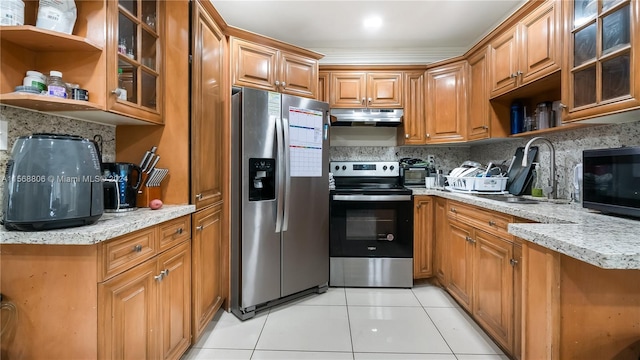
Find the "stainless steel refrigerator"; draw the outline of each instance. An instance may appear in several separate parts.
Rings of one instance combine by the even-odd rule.
[[[328,142],[329,120],[329,108],[327,103],[278,93],[248,88],[234,88],[232,95],[232,164],[231,187],[232,214],[231,243],[231,309],[236,316],[243,320],[254,316],[255,312],[311,292],[323,292],[327,289],[329,273],[329,209],[328,170],[329,146]]]

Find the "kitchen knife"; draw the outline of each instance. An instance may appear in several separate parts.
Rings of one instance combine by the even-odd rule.
[[[153,170],[160,159],[160,158],[159,154],[153,161],[147,171],[147,173],[151,173],[152,169]]]
[[[144,169],[147,163],[152,155],[151,151],[146,151],[144,155],[140,164],[140,169]]]

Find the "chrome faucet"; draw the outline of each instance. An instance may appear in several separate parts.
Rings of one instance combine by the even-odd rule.
[[[532,143],[539,140],[548,145],[550,152],[550,175],[547,187],[543,189],[543,193],[550,199],[557,199],[557,182],[555,172],[555,150],[551,142],[547,139],[543,137],[534,137],[528,141],[525,147],[522,162],[522,166],[525,167],[527,166],[527,162],[529,149]]]

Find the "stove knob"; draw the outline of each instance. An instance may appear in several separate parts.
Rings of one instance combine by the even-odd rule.
[[[393,171],[394,170],[394,166],[392,166],[394,165],[390,166],[390,170]]]
[[[385,171],[387,170],[387,166],[385,164],[383,167],[384,172]]]
[[[342,170],[346,170],[347,168],[344,164],[342,167]]]
[[[336,172],[337,171],[341,168],[337,165],[335,167]]]

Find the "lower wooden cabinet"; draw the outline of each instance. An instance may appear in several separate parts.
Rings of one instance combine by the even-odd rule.
[[[222,219],[222,203],[197,211],[193,216],[192,263],[192,312],[193,342],[195,343],[208,323],[213,317],[222,304],[223,300],[222,292],[223,274],[222,232],[223,228]]]
[[[473,235],[473,228],[460,222],[450,221],[448,231],[448,269],[445,271],[448,273],[446,287],[449,292],[458,302],[463,308],[470,312],[472,311],[472,296],[473,286],[472,281],[473,263],[474,259],[473,252],[474,247],[470,240]]]
[[[98,286],[98,296],[102,301],[98,317],[101,348],[99,359],[179,359],[190,344],[190,243],[186,241],[162,254],[116,276]]]
[[[433,218],[434,210],[433,212],[434,199],[430,196],[414,196],[414,252],[413,256],[414,272],[414,279],[430,278],[433,274],[433,236],[434,238]]]
[[[447,238],[448,230],[448,220],[446,210],[447,200],[436,196],[434,206],[434,273],[439,283],[443,286],[446,284],[446,272],[447,262],[448,244]]]

